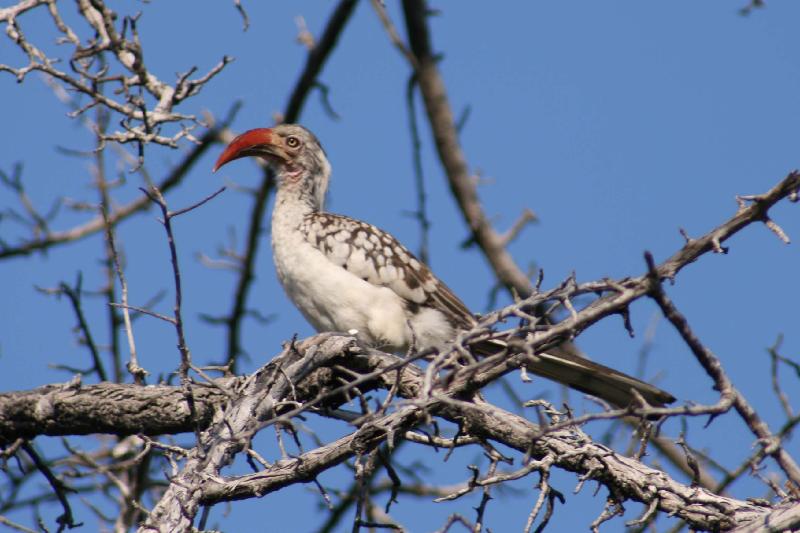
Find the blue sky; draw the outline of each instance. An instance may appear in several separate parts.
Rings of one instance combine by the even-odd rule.
[[[461,140],[471,168],[482,177],[481,199],[501,232],[527,207],[541,218],[510,247],[518,263],[545,269],[545,286],[555,285],[574,270],[581,281],[642,274],[644,249],[661,261],[682,245],[679,227],[699,236],[735,213],[735,195],[764,192],[798,164],[800,69],[796,55],[797,3],[775,2],[745,18],[737,13],[743,2],[663,3],[574,1],[509,3],[434,3],[441,13],[431,20],[435,50],[443,52],[441,67],[456,115],[470,109]],[[310,97],[301,121],[321,138],[334,168],[328,209],[376,223],[416,250],[420,230],[406,212],[416,204],[404,94],[409,70],[387,38],[368,2],[361,3],[321,76],[340,121],[326,116],[316,93]],[[233,127],[238,131],[267,125],[284,106],[307,51],[296,42],[295,16],[302,14],[313,34],[319,35],[331,9],[327,4],[307,1],[246,3],[252,27],[244,34],[234,7],[222,3],[209,8],[178,1],[141,4],[139,28],[149,68],[166,80],[194,65],[205,72],[227,53],[237,60],[181,110],[223,117],[236,99],[244,104]],[[782,244],[763,227],[751,227],[731,241],[729,255],[705,257],[685,270],[668,290],[704,342],[720,357],[735,384],[775,428],[783,419],[771,389],[766,348],[784,333],[783,354],[798,359],[798,246]],[[87,288],[99,287],[102,240],[94,238],[38,256],[0,263],[0,390],[15,390],[66,380],[71,376],[48,367],[51,362],[87,367],[89,358],[70,333],[75,320],[66,301],[38,295],[34,286],[52,287],[83,272]],[[20,85],[2,74],[0,92],[6,134],[0,146],[0,164],[5,172],[19,160],[32,200],[44,210],[59,196],[94,201],[87,161],[63,155],[55,146],[89,150],[93,139],[35,75]],[[224,195],[175,222],[184,278],[188,340],[196,361],[218,360],[224,348],[224,332],[198,320],[199,313],[226,314],[234,276],[199,264],[197,254],[216,255],[233,230],[241,246],[248,200],[231,187]],[[648,301],[631,307],[637,338],[629,339],[618,318],[608,319],[582,336],[579,344],[597,360],[633,372],[649,323],[656,327],[646,374],[683,401],[712,402],[716,396],[689,352]],[[476,311],[485,311],[493,279],[480,253],[459,248],[467,233],[448,191],[426,127],[422,127],[423,161],[431,217],[432,268]],[[243,332],[251,370],[277,352],[283,339],[313,332],[287,300],[274,277],[269,250],[264,241],[250,304],[276,319],[265,326],[251,320]],[[172,290],[166,242],[152,210],[121,226],[132,303],[143,303],[161,289]],[[299,487],[283,496],[235,504],[225,519],[222,505],[211,514],[226,529],[237,530],[269,516],[269,531],[296,525],[305,531],[322,522],[314,493]],[[251,187],[261,178],[256,166],[238,161],[212,176],[210,169],[222,146],[212,149],[169,200],[172,208],[189,205],[227,182]],[[732,414],[703,429],[702,420],[689,424],[689,442],[709,449],[728,466],[736,466],[750,452],[753,439]],[[142,364],[156,375],[177,366],[174,330],[157,320],[141,319],[135,329]],[[604,497],[572,496],[575,477],[561,474],[554,481],[569,501],[555,516],[555,531],[586,526],[601,508]],[[525,496],[491,502],[487,520],[497,530],[520,530],[535,497],[533,477],[517,484]],[[398,519],[414,531],[436,529],[452,511],[474,517],[467,503],[420,505],[408,500],[395,508]],[[158,180],[188,147],[176,151],[148,147],[148,170]],[[454,483],[469,478],[463,466],[478,459],[473,451],[442,467],[435,458],[436,477]],[[32,13],[19,19],[30,39],[54,40],[48,19]],[[800,239],[797,205],[784,204],[772,213],[791,238]],[[87,312],[101,341],[106,343],[101,301],[88,301]],[[560,389],[539,380],[517,391],[528,399],[544,391],[559,400]],[[764,487],[747,479],[732,489],[737,497],[762,496]],[[114,194],[121,204],[138,195],[138,178],[133,176]],[[65,210],[53,226],[63,230],[91,216]],[[0,63],[22,64],[9,41],[0,40]],[[12,242],[24,235],[11,221],[1,220],[0,237]],[[16,207],[14,196],[1,189],[0,207]],[[389,12],[402,30],[399,6],[388,1]],[[592,405],[573,393],[570,401],[579,408]],[[664,431],[677,436],[678,423],[669,423]],[[587,432],[600,437],[603,427],[590,425]],[[340,474],[328,474],[323,483],[341,481]],[[635,518],[636,506],[630,505],[625,520]],[[623,529],[618,518],[606,530]],[[160,304],[168,312],[171,296]]]

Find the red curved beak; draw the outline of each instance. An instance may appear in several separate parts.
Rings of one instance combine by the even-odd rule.
[[[277,147],[272,144],[272,130],[268,128],[260,128],[247,131],[236,137],[224,150],[217,160],[213,168],[214,173],[222,166],[233,160],[248,156],[281,155],[276,152]]]

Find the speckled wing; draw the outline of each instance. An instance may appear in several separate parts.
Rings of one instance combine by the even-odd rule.
[[[420,261],[393,236],[372,225],[345,216],[327,213],[313,213],[306,216],[300,229],[307,241],[325,255],[329,260],[374,285],[388,287],[407,302],[408,309],[413,312],[421,307],[432,307],[442,312],[454,327],[464,329],[475,325],[475,319],[463,302]]]

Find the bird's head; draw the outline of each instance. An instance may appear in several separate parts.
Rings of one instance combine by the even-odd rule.
[[[281,188],[291,190],[304,197],[310,194],[310,198],[317,203],[316,207],[321,209],[328,183],[330,172],[330,165],[323,149],[315,135],[300,125],[292,124],[283,124],[270,128],[260,128],[250,130],[236,137],[225,149],[218,159],[213,169],[214,173],[224,165],[236,159],[247,157],[259,157],[274,169]]]

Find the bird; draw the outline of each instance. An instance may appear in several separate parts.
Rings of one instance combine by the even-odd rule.
[[[324,205],[332,168],[320,142],[311,131],[298,124],[280,124],[273,127],[251,129],[234,138],[221,153],[213,168],[213,173],[232,161],[247,157],[261,158],[274,172],[278,183],[271,221],[271,244],[277,276],[288,297],[317,332],[351,332],[366,344],[399,354],[412,346],[419,351],[440,348],[454,339],[457,333],[475,327],[478,319],[444,282],[392,235],[371,224],[343,215],[325,212]],[[676,400],[671,394],[643,381],[587,359],[570,349],[555,347],[537,355],[527,366],[528,371],[623,408],[636,403],[640,396],[652,406],[663,406]],[[503,347],[502,341],[493,341],[497,351]],[[484,343],[480,352],[487,351]]]

